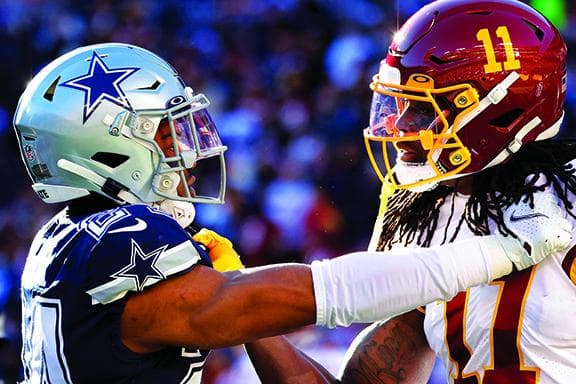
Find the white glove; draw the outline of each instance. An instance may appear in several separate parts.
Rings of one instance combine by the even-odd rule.
[[[506,225],[518,238],[509,235],[505,236],[498,233],[495,236],[504,249],[507,257],[513,263],[517,270],[522,270],[538,263],[551,254],[566,249],[572,240],[572,225],[565,217],[565,211],[558,205],[556,196],[548,192],[539,192],[534,194],[534,208],[531,207],[527,198],[508,207],[504,212],[504,220]]]

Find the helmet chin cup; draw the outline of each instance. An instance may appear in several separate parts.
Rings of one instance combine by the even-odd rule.
[[[194,220],[196,211],[193,203],[184,201],[176,201],[167,199],[157,202],[151,203],[150,206],[161,210],[167,213],[175,219],[182,228],[188,227]]]
[[[433,178],[436,174],[430,165],[426,164],[415,164],[409,163],[399,160],[398,159],[393,169],[393,178],[397,179],[398,185],[404,186],[404,188],[417,193],[429,191],[440,185],[438,181],[426,182]]]

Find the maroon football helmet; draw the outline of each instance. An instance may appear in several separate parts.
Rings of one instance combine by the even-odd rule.
[[[426,190],[445,180],[477,172],[504,161],[527,142],[550,138],[558,132],[563,116],[563,107],[566,90],[566,46],[557,29],[542,15],[527,5],[515,0],[486,0],[482,1],[440,0],[429,4],[410,17],[395,35],[387,55],[371,85],[373,96],[369,128],[363,132],[372,164],[381,179],[385,179],[372,152],[371,142],[377,141],[382,144],[384,165],[392,183],[399,188]],[[396,151],[396,162],[391,160],[386,143],[392,143]]]

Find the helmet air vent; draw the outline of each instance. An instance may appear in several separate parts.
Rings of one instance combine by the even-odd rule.
[[[453,63],[460,61],[460,59],[455,57],[453,57],[441,58],[435,55],[430,55],[426,58],[428,58],[428,60],[435,64],[439,66],[442,65]]]
[[[522,18],[523,22],[529,26],[529,27],[534,33],[539,41],[542,42],[544,37],[544,32],[537,26],[524,18]]]
[[[30,168],[32,175],[38,179],[44,179],[52,177],[47,165],[43,163],[38,163],[40,164],[35,164]]]
[[[524,113],[524,110],[517,108],[518,109],[513,109],[509,111],[490,121],[490,124],[499,128],[503,129],[507,129],[518,117]]]
[[[61,78],[61,76],[58,76],[51,84],[47,89],[43,95],[43,98],[51,102],[53,101],[54,94],[57,86]]]
[[[471,15],[486,16],[487,16],[493,13],[489,10],[476,10],[474,11],[470,11],[465,14]]]
[[[437,56],[433,55],[430,55],[428,58],[430,61],[437,65],[442,65],[447,63],[446,61],[442,59]]]
[[[144,87],[142,87],[136,88],[139,90],[156,90],[160,85],[160,83],[157,79],[152,85]]]
[[[105,165],[111,168],[115,168],[119,166],[129,159],[129,156],[121,154],[106,152],[98,152],[90,158],[95,161]]]

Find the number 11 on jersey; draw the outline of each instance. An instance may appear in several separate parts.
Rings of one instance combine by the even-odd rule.
[[[498,280],[493,283],[499,287],[498,295],[494,309],[494,313],[490,331],[490,365],[484,367],[484,375],[482,379],[479,372],[463,373],[474,352],[466,340],[466,329],[467,303],[470,294],[469,290],[459,293],[452,301],[445,303],[446,333],[446,340],[449,358],[453,363],[457,371],[454,377],[454,384],[499,384],[503,383],[526,384],[533,384],[538,382],[539,368],[525,366],[520,343],[525,301],[529,291],[536,268],[533,267]]]

